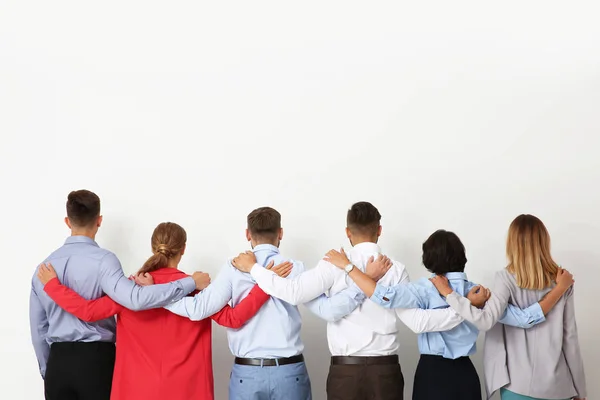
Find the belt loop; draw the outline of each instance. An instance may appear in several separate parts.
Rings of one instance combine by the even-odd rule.
[[[279,368],[279,359],[276,358],[275,360],[277,368],[278,366]]]
[[[262,367],[263,369],[264,359],[261,359],[260,365],[261,369]]]

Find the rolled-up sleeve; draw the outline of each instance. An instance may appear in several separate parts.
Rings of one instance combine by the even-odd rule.
[[[521,309],[511,304],[508,305],[502,317],[498,322],[507,325],[527,329],[543,322],[546,320],[542,309],[539,303],[538,301],[525,309]]]
[[[386,308],[426,308],[426,289],[411,283],[405,283],[387,287],[378,283],[374,292],[370,299],[376,303]]]

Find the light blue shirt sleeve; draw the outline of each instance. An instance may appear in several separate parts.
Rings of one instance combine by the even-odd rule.
[[[373,294],[370,299],[385,308],[427,308],[427,290],[425,287],[411,283],[405,283],[389,287],[378,284]]]
[[[48,357],[49,357],[50,347],[46,339],[49,326],[46,313],[32,285],[30,297],[30,326],[32,342],[38,363],[40,373],[43,379],[45,376],[46,368]]]
[[[139,286],[125,276],[118,258],[114,254],[110,253],[103,258],[100,265],[101,273],[101,285],[103,292],[118,303],[131,310],[137,311],[162,307],[172,302],[182,298],[195,290],[195,281],[190,277],[169,283],[146,286]]]
[[[508,305],[502,317],[499,322],[507,325],[527,329],[545,321],[545,317],[543,312],[539,303],[534,303],[534,304],[525,309],[521,309],[511,304]]]
[[[305,303],[305,306],[316,315],[329,322],[334,322],[340,320],[354,311],[357,307],[363,303],[366,297],[362,291],[354,284],[330,297],[324,294],[321,295],[315,299]]]
[[[178,301],[163,307],[171,312],[194,321],[198,321],[206,318],[221,310],[232,298],[232,284],[231,275],[233,267],[226,265],[221,271],[215,280],[206,288],[199,293],[192,297],[186,297]]]

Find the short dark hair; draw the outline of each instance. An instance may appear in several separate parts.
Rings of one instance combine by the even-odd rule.
[[[94,223],[100,214],[100,199],[96,194],[88,190],[78,190],[69,193],[66,205],[67,216],[73,225],[80,227],[86,227]]]
[[[464,245],[455,233],[443,230],[438,230],[431,235],[422,245],[423,253],[422,260],[425,267],[431,272],[435,274],[442,275],[451,272],[463,272],[467,261]]]
[[[247,218],[247,223],[248,229],[253,236],[264,240],[273,241],[277,239],[281,228],[281,214],[276,210],[270,207],[262,207],[252,211]]]
[[[380,225],[381,215],[376,207],[370,203],[362,201],[364,202],[358,202],[352,205],[347,214],[347,226],[350,230],[359,234],[367,235],[376,235]]]

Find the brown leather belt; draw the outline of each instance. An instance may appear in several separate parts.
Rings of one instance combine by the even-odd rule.
[[[398,355],[390,355],[388,356],[376,356],[370,357],[348,356],[335,356],[331,357],[331,365],[379,365],[398,364],[399,360]]]
[[[269,359],[251,358],[243,358],[235,357],[235,364],[241,365],[254,366],[261,366],[265,367],[272,366],[277,366],[293,364],[299,363],[304,361],[304,358],[302,354],[286,358]]]

